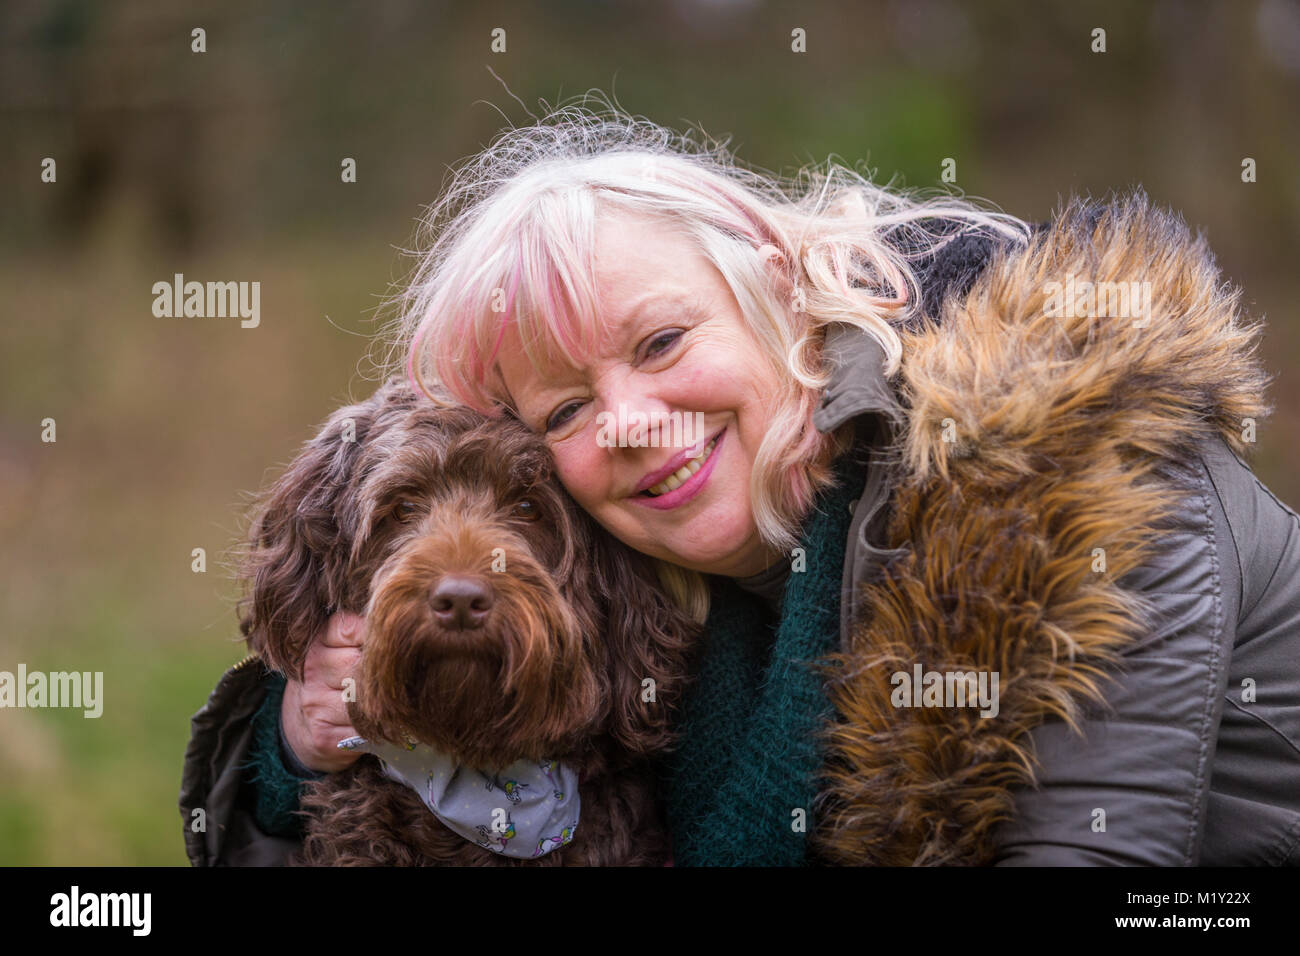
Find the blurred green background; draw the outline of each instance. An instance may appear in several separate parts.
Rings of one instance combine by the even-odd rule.
[[[1276,416],[1260,428],[1256,472],[1285,502],[1300,503],[1300,270],[1296,266],[1300,220],[1300,9],[1295,2],[983,3],[554,2],[545,4],[50,2],[0,6],[0,174],[3,178],[0,464],[0,669],[104,671],[105,707],[98,721],[68,710],[0,710],[0,864],[183,864],[182,822],[175,802],[189,721],[224,668],[237,659],[233,584],[220,556],[238,537],[247,494],[261,487],[336,404],[373,387],[366,347],[380,299],[406,273],[415,220],[438,193],[448,166],[484,147],[505,123],[529,120],[487,67],[532,109],[593,88],[614,93],[622,107],[667,125],[729,137],[743,162],[780,172],[829,157],[869,163],[879,180],[935,186],[944,157],[957,159],[957,186],[1027,219],[1044,219],[1063,196],[1140,184],[1204,232],[1252,313],[1269,319],[1264,359],[1275,374]],[[261,327],[243,330],[236,319],[155,319],[151,286],[180,272],[195,280],[261,281]],[[789,52],[793,27],[807,30],[807,53]],[[342,158],[357,159],[358,182],[340,182]],[[507,30],[507,52],[490,52],[492,28]],[[192,28],[206,29],[207,53],[191,53]],[[43,158],[57,159],[57,183],[40,181]],[[1258,182],[1241,182],[1242,158],[1256,159]],[[55,418],[58,442],[42,443],[40,422]],[[207,550],[207,572],[191,571],[192,549]],[[1091,52],[1093,28],[1106,29],[1106,53]]]

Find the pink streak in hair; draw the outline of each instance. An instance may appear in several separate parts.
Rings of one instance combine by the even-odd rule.
[[[559,272],[553,268],[548,270],[547,285],[547,307],[549,316],[555,317],[560,314],[562,297],[558,288]],[[577,352],[577,342],[569,338],[567,325],[562,321],[557,323],[556,331],[564,349],[571,355]]]
[[[763,224],[755,219],[748,209],[736,202],[732,201],[733,208],[737,208],[751,228],[743,230],[746,236],[755,242],[760,244],[771,241]]]
[[[898,307],[905,306],[910,298],[907,284],[903,279],[901,273],[891,265],[888,270],[887,277],[892,288],[896,289],[896,294],[894,298],[880,300],[884,305]]]
[[[522,268],[520,259],[516,258],[515,267],[511,279],[509,291],[507,297],[506,308],[498,324],[497,337],[491,352],[486,361],[490,363],[494,361],[502,345],[507,325],[515,321],[514,306]]]

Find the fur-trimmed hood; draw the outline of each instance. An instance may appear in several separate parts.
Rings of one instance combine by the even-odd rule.
[[[1183,469],[1201,443],[1218,434],[1237,455],[1246,453],[1245,431],[1269,413],[1264,397],[1267,380],[1254,356],[1259,329],[1239,316],[1237,292],[1222,281],[1207,246],[1174,215],[1154,207],[1140,193],[1097,205],[1074,200],[1024,247],[999,247],[967,293],[948,297],[923,323],[903,333],[903,362],[896,389],[905,411],[892,447],[892,506],[884,536],[892,559],[853,596],[861,617],[835,667],[829,693],[840,719],[828,729],[828,784],[818,808],[817,845],[827,861],[892,865],[987,863],[995,853],[993,830],[1014,813],[1013,790],[1034,783],[1035,756],[1029,732],[1048,719],[1076,726],[1085,707],[1105,702],[1107,675],[1123,648],[1140,634],[1150,608],[1122,579],[1149,559],[1187,486]],[[919,666],[925,672],[999,674],[997,715],[981,717],[979,708],[894,706],[903,683]]]

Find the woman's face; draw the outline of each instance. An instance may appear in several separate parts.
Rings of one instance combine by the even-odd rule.
[[[770,566],[778,557],[760,541],[752,514],[750,484],[756,457],[780,383],[744,328],[738,304],[719,272],[689,241],[656,221],[606,215],[597,227],[596,282],[607,338],[581,368],[534,369],[517,337],[507,336],[498,359],[502,375],[519,414],[530,428],[547,436],[560,479],[573,498],[613,535],[639,551],[697,571],[732,576],[750,576]],[[682,421],[701,422],[702,431],[676,447],[654,447],[672,437],[661,424],[675,411]],[[625,420],[642,413],[652,426],[639,437],[632,427],[626,442],[611,441],[622,405]],[[613,423],[602,430],[601,412],[608,412]]]

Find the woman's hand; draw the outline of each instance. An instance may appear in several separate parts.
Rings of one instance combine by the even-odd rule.
[[[302,683],[289,678],[283,694],[281,718],[285,738],[297,759],[307,768],[318,771],[333,772],[344,769],[357,759],[363,752],[338,750],[337,742],[357,732],[351,726],[343,694],[343,681],[353,674],[365,633],[365,618],[346,612],[336,612],[329,620],[326,629],[310,646],[304,663]]]

